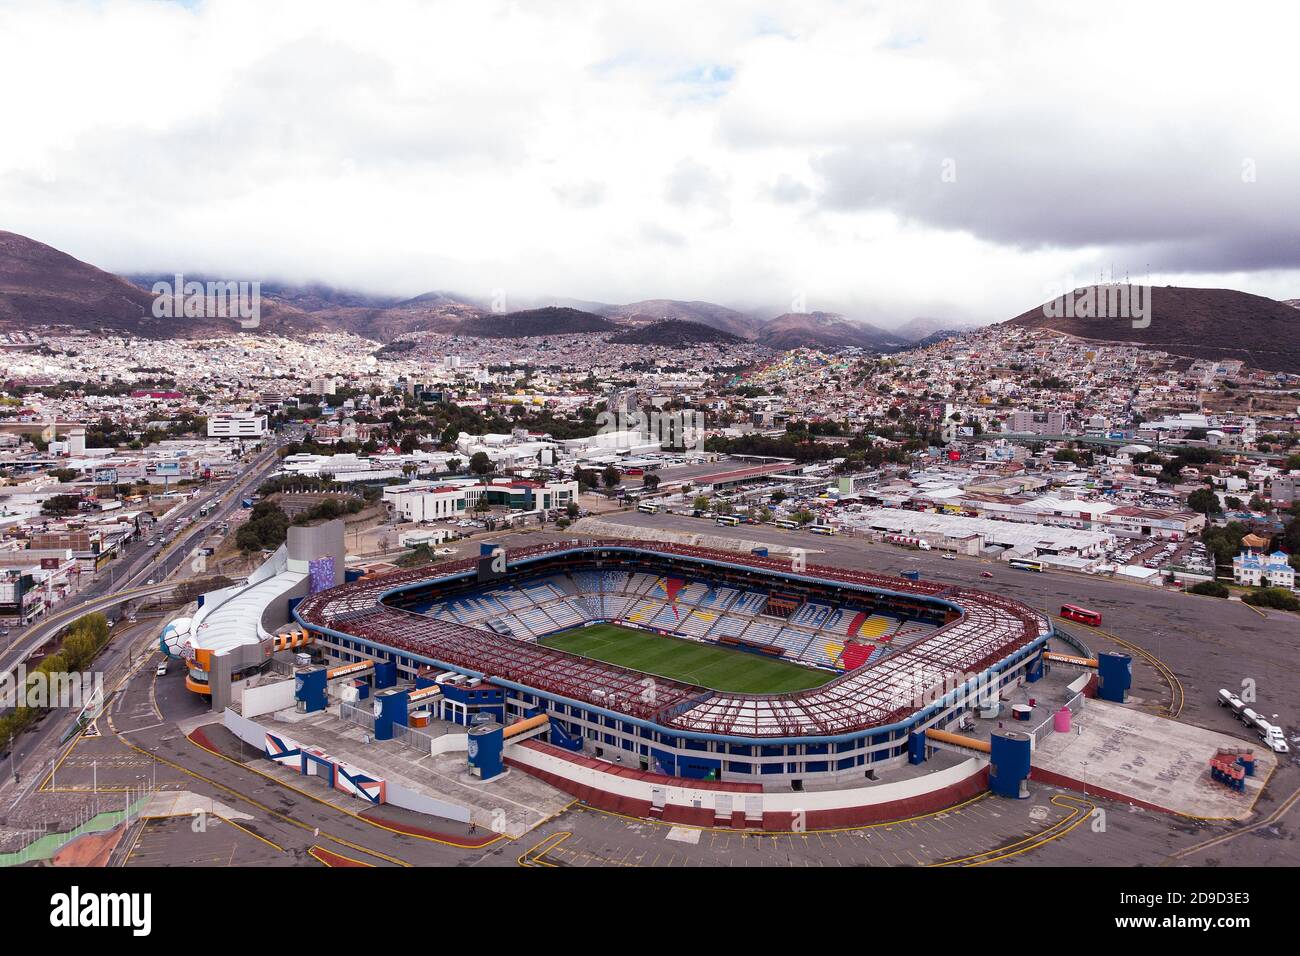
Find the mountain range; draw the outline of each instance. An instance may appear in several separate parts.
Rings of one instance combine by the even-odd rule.
[[[851,347],[877,352],[893,352],[936,342],[965,330],[949,320],[921,316],[890,331],[831,312],[785,313],[769,318],[706,301],[654,299],[618,305],[567,298],[537,299],[514,312],[500,313],[486,303],[448,291],[435,291],[409,298],[352,291],[324,285],[263,282],[259,331],[289,335],[317,331],[347,331],[381,342],[424,331],[484,338],[516,338],[568,334],[611,334],[614,341],[683,344],[744,340],[782,350],[805,347],[829,350]],[[128,334],[154,338],[194,338],[242,331],[232,318],[155,318],[151,289],[156,281],[173,281],[173,274],[117,276],[27,237],[0,230],[0,330],[74,330]],[[1151,323],[1143,329],[1129,321],[1050,316],[1043,304],[1009,320],[1009,324],[1051,330],[1086,340],[1126,343],[1195,358],[1239,358],[1258,368],[1300,373],[1300,300],[1278,301],[1234,290],[1158,287],[1151,290]],[[207,281],[202,275],[185,276],[188,281]]]

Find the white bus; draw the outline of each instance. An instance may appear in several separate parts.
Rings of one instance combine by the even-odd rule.
[[[1008,563],[1010,568],[1038,572],[1043,572],[1045,568],[1044,563],[1040,560],[1021,558],[1011,558]]]

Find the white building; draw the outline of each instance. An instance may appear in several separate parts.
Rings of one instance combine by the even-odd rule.
[[[441,481],[419,481],[385,487],[382,499],[405,521],[424,522],[464,517],[474,512],[481,499],[486,496],[489,506],[506,508],[514,512],[554,511],[578,500],[578,486],[576,481],[566,480],[543,483],[524,480],[499,480],[486,484],[470,479],[446,479]]]
[[[225,438],[256,439],[265,436],[268,429],[267,415],[253,412],[228,412],[212,414],[208,419],[208,437]]]
[[[1295,572],[1289,563],[1288,555],[1279,550],[1267,555],[1248,551],[1240,553],[1233,558],[1234,582],[1244,586],[1264,586],[1293,588],[1295,584]]]

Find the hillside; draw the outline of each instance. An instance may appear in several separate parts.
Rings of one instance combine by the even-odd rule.
[[[668,347],[682,347],[703,344],[733,344],[747,341],[734,334],[697,322],[669,319],[629,329],[611,337],[608,341],[615,344],[649,345]]]
[[[948,338],[971,326],[949,319],[918,317],[900,325],[892,330],[895,335],[913,342],[919,343],[938,335]]]
[[[148,292],[119,277],[103,271],[46,245],[13,233],[0,231],[0,328],[21,330],[58,325],[87,330],[106,328],[130,329],[148,323],[154,327],[170,320],[154,320],[150,311],[154,299]]]
[[[912,343],[909,347],[918,349],[927,347],[949,339],[958,337],[966,330],[962,329],[940,329]]]
[[[1146,328],[1134,328],[1131,319],[1048,317],[1044,312],[1047,302],[1009,320],[1007,324],[1055,331],[1093,341],[1135,345],[1185,357],[1205,359],[1239,359],[1261,370],[1300,373],[1300,311],[1274,299],[1233,290],[1166,286],[1151,288],[1150,321]]]
[[[0,232],[0,329],[107,331],[153,338],[186,338],[237,333],[242,330],[236,318],[155,317],[152,312],[154,297],[149,289],[100,269],[35,240],[8,232]],[[264,298],[260,317],[262,329],[280,332],[299,332],[315,327],[316,323],[299,310]]]
[[[454,328],[454,334],[483,338],[517,338],[584,333],[619,331],[619,327],[604,317],[572,308],[556,307],[547,307],[498,315],[487,315],[462,321]]]
[[[601,314],[613,319],[629,323],[650,324],[667,320],[677,320],[699,324],[723,331],[737,337],[752,339],[758,334],[763,322],[732,309],[707,301],[685,301],[666,299],[655,299],[608,307],[599,310]]]
[[[764,325],[758,335],[759,343],[780,350],[799,348],[833,349],[855,347],[877,351],[894,351],[908,346],[908,341],[902,337],[867,324],[851,322],[840,314],[823,312],[789,313],[776,317]]]

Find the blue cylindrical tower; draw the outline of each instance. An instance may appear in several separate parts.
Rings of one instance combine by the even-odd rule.
[[[1029,734],[1017,731],[995,731],[991,737],[991,759],[989,771],[989,786],[991,791],[1000,796],[1015,798],[1028,798],[1027,780],[1031,766],[1031,739]]]
[[[485,780],[493,778],[503,772],[503,726],[495,722],[475,724],[468,732],[468,768],[470,773]]]

